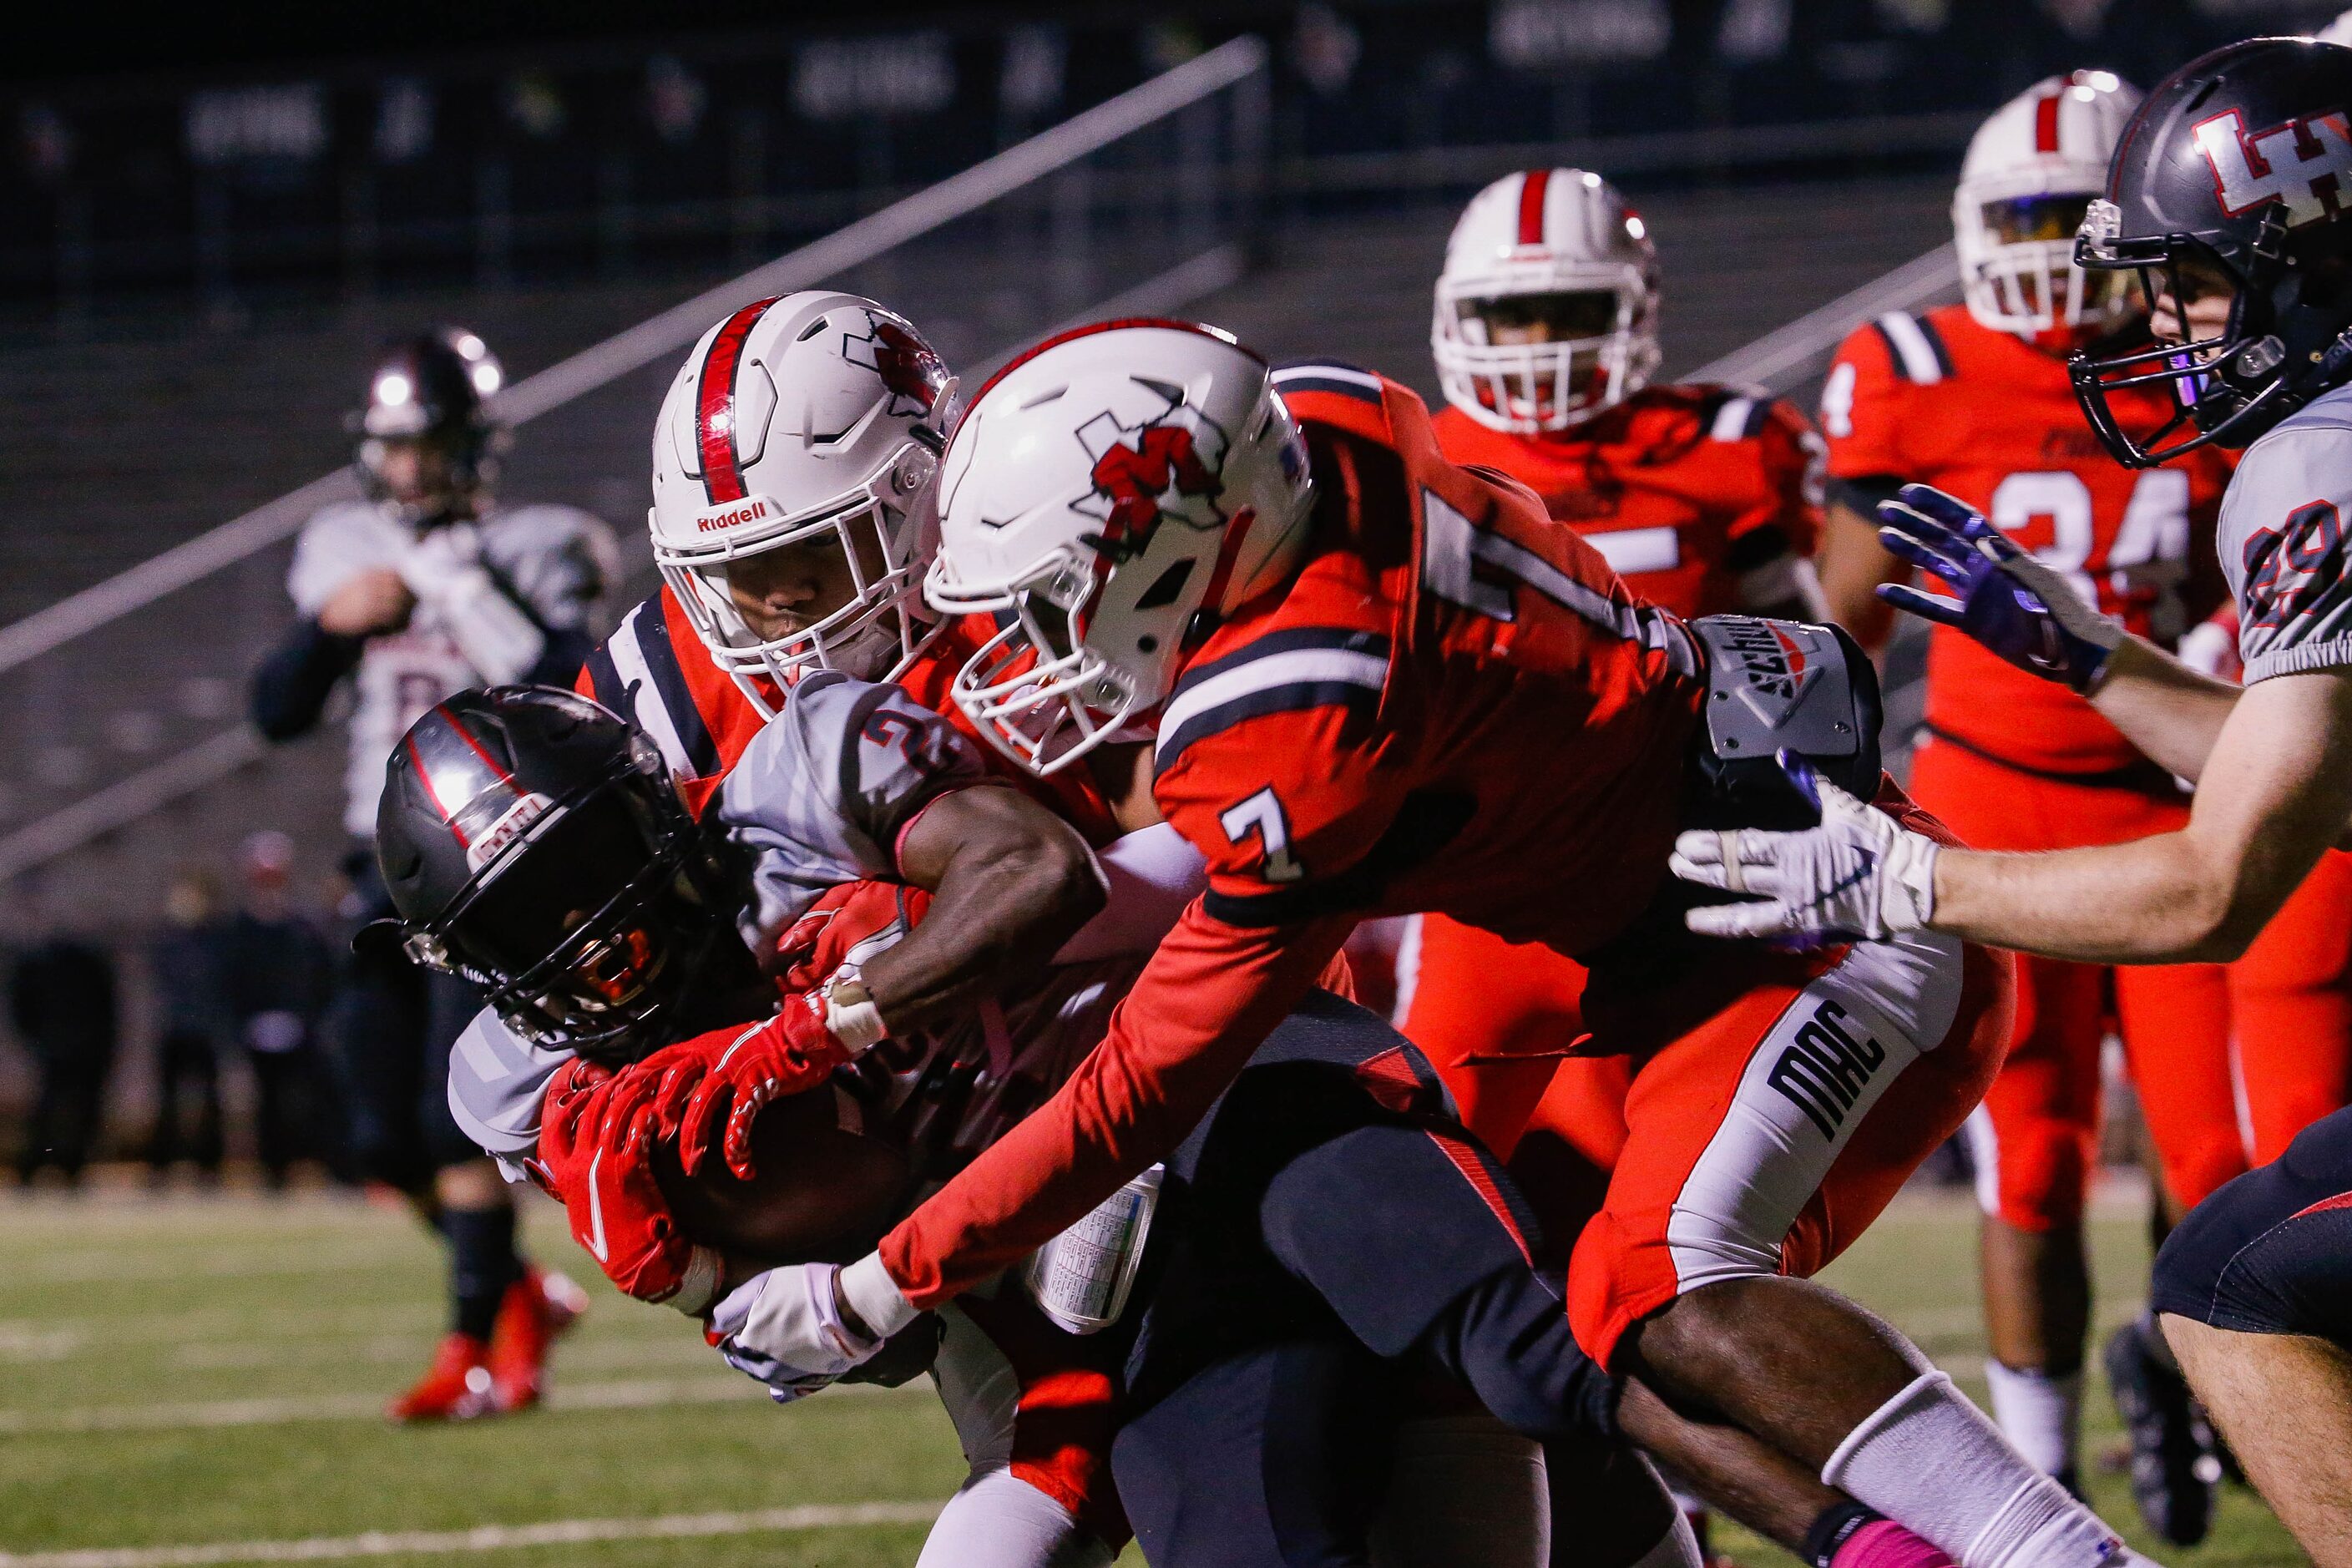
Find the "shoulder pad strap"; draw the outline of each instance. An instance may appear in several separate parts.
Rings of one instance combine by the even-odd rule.
[[[674,776],[708,779],[722,769],[719,751],[671,641],[659,595],[644,601],[625,617],[591,663],[600,699],[629,718],[656,743]],[[623,700],[614,701],[604,696],[608,678]]]
[[[1746,388],[1725,389],[1713,402],[1711,412],[1706,416],[1710,441],[1730,443],[1754,438],[1761,433],[1773,404],[1769,394]]]
[[[1372,373],[1331,359],[1288,362],[1274,369],[1271,376],[1277,389],[1286,394],[1307,392],[1329,393],[1378,405],[1383,401],[1381,378]]]
[[[1874,324],[1887,347],[1891,361],[1903,379],[1916,384],[1932,384],[1953,376],[1954,372],[1949,354],[1931,322],[1926,318],[1904,312],[1892,312],[1880,316]]]

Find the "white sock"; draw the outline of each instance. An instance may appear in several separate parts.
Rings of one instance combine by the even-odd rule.
[[[2005,1437],[2026,1458],[2045,1472],[2055,1476],[2076,1466],[2079,1449],[2083,1386],[2082,1370],[2059,1377],[2039,1370],[2015,1370],[1990,1357],[1985,1366],[1994,1417]]]
[[[1999,1429],[1938,1372],[1923,1374],[1854,1428],[1824,1465],[1822,1479],[1927,1540],[1966,1568],[2102,1568],[2126,1554],[2119,1537],[2004,1441]]]
[[[1076,1522],[1060,1503],[1004,1468],[976,1470],[943,1509],[929,1535],[915,1568],[1109,1568],[1116,1554]]]

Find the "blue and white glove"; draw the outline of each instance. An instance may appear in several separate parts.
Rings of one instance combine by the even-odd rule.
[[[1802,758],[1784,750],[1779,760],[1793,783],[1819,806],[1821,826],[1791,833],[1748,829],[1687,831],[1678,835],[1669,868],[1683,880],[1757,898],[1752,901],[1704,906],[1686,911],[1686,924],[1693,931],[1722,938],[1799,938],[1796,946],[1833,940],[1878,939],[1923,927],[1933,914],[1937,841],[1904,828],[1895,819],[1817,775]]]
[[[871,1255],[846,1268],[831,1264],[786,1265],[766,1270],[729,1293],[715,1308],[705,1337],[729,1365],[768,1386],[777,1403],[788,1403],[825,1387],[879,1352],[887,1338],[910,1323],[917,1313],[880,1268],[878,1256]],[[871,1336],[852,1326],[840,1310],[845,1294],[873,1331]],[[883,1289],[877,1289],[872,1277],[879,1275]]]
[[[2006,661],[2028,672],[2086,693],[2095,686],[2111,653],[2125,639],[2124,628],[2086,603],[2063,575],[2024,552],[1970,506],[1930,486],[1910,484],[1899,490],[1900,500],[1879,504],[1880,541],[1889,551],[1941,579],[1959,596],[1955,600],[1898,584],[1879,586],[1879,598],[1901,610],[1960,631]]]

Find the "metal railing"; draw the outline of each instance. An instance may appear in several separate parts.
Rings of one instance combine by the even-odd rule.
[[[976,366],[1066,320],[1108,310],[1174,309],[1239,279],[1261,213],[1267,154],[1268,50],[1246,37],[1228,43],[949,178],[701,293],[517,382],[501,398],[501,416],[515,426],[543,420],[683,351],[714,321],[748,299],[828,282],[882,294],[923,322],[961,300]],[[289,542],[319,507],[356,493],[348,471],[335,470],[0,630],[0,806],[37,798],[51,805],[0,838],[0,881],[15,877],[218,782],[264,754],[266,744],[234,715],[247,667],[288,617],[280,583]],[[604,459],[642,489],[644,434],[660,389],[652,386],[641,420],[632,413]],[[1097,184],[1118,186],[1128,199],[1099,205],[1089,199]],[[1134,199],[1138,188],[1160,192],[1157,203]]]

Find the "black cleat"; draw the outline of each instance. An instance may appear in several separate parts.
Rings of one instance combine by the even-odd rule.
[[[2130,1479],[2135,1503],[2147,1526],[2167,1542],[2180,1546],[2197,1545],[2209,1532],[2220,1468],[2211,1431],[2181,1377],[2148,1343],[2147,1329],[2137,1321],[2118,1328],[2106,1342],[2103,1357],[2113,1399],[2131,1439]]]

